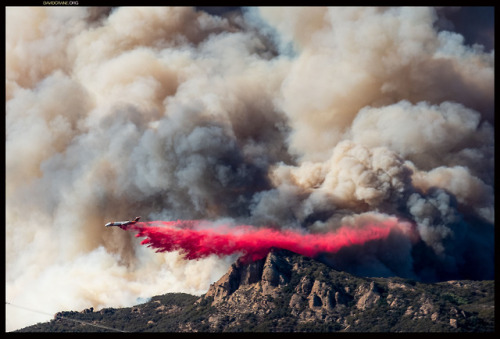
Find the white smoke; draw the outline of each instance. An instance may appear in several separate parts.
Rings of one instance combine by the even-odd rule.
[[[437,29],[439,12],[431,8],[262,8],[219,16],[189,8],[159,8],[7,7],[6,16],[6,301],[50,313],[72,309],[129,306],[153,295],[177,291],[200,294],[226,271],[234,258],[184,261],[178,253],[155,253],[127,231],[104,229],[105,222],[143,216],[143,220],[196,219],[226,220],[279,227],[306,228],[311,232],[323,232],[345,225],[359,226],[396,217],[414,224],[421,240],[416,245],[407,238],[395,235],[379,246],[356,248],[325,259],[336,266],[360,274],[398,275],[431,281],[450,278],[493,278],[493,184],[494,162],[493,114],[494,52],[488,52],[480,45],[467,46],[459,33]],[[7,331],[51,318],[7,305]]]

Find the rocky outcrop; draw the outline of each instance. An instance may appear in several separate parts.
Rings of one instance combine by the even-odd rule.
[[[274,304],[271,300],[284,299],[290,313],[305,322],[330,318],[336,315],[338,322],[345,320],[338,315],[347,312],[349,304],[356,305],[359,309],[363,310],[377,302],[380,298],[379,292],[374,283],[362,285],[356,288],[342,284],[333,284],[319,274],[311,275],[311,270],[309,266],[313,259],[305,258],[284,250],[273,250],[266,258],[247,265],[233,264],[228,272],[218,281],[212,284],[205,296],[199,299],[213,298],[212,305],[228,311],[245,307],[249,310],[267,310],[262,314],[268,314],[274,310]],[[290,293],[282,293],[285,286]],[[313,272],[321,273],[320,269]],[[316,262],[315,265],[323,265]]]
[[[266,294],[273,293],[274,289],[282,285],[286,284],[290,281],[291,271],[291,266],[289,262],[281,255],[275,254],[280,251],[274,250],[266,257],[262,273],[261,281],[264,293]]]
[[[243,285],[250,285],[261,281],[264,264],[264,259],[245,265],[238,263],[233,264],[225,275],[215,283],[211,284],[205,296],[214,298],[214,304],[221,302],[224,298],[229,296]]]
[[[374,282],[373,281],[369,284],[364,284],[358,287],[355,294],[355,298],[357,299],[356,307],[361,310],[365,310],[366,308],[370,307],[376,303],[380,300],[380,294]]]
[[[309,309],[316,309],[320,308],[328,311],[332,311],[336,304],[335,295],[335,291],[328,287],[326,283],[316,280],[313,285],[311,292],[308,297],[309,305]]]
[[[211,285],[205,296],[214,298],[214,304],[218,304],[228,297],[241,287],[258,284],[258,288],[261,289],[263,294],[267,294],[276,295],[275,291],[289,282],[292,271],[292,267],[278,250],[272,250],[266,258],[247,264],[242,264],[238,262],[232,265],[227,273],[219,280]]]

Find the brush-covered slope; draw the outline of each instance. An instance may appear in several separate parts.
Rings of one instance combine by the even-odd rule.
[[[425,284],[401,278],[364,278],[337,271],[318,261],[286,251],[271,251],[267,258],[244,265],[235,263],[221,279],[211,285],[207,293],[200,297],[179,293],[174,293],[153,297],[149,302],[132,307],[119,309],[107,308],[97,311],[90,309],[79,312],[58,312],[52,321],[24,328],[19,332],[50,331],[83,331],[87,332],[116,330],[125,331],[209,332],[238,331],[401,331],[405,332],[450,331],[494,331],[494,281],[451,281],[432,284]]]

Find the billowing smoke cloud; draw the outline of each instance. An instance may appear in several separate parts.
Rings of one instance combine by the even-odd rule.
[[[140,214],[146,221],[203,219],[231,225],[250,224],[257,232],[267,225],[280,234],[298,234],[325,239],[339,230],[368,230],[371,226],[394,222],[410,224],[417,234],[393,231],[383,237],[321,254],[322,260],[337,268],[362,275],[386,276],[397,275],[425,281],[493,278],[494,170],[494,51],[477,44],[468,45],[441,8],[271,8],[227,11],[217,15],[190,8],[153,8],[13,7],[6,10],[6,301],[51,313],[62,310],[130,305],[156,294],[177,291],[201,294],[238,258],[238,253],[224,257],[210,255],[187,261],[181,249],[159,253],[141,244],[131,233],[102,227],[108,221],[125,219]],[[7,331],[48,319],[44,316],[7,306]]]

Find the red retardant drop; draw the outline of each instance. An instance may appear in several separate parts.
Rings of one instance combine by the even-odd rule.
[[[222,257],[236,253],[242,253],[240,261],[244,263],[257,260],[266,256],[272,248],[285,249],[304,256],[313,257],[323,252],[335,253],[345,246],[361,245],[369,241],[387,238],[392,230],[401,231],[405,233],[410,229],[407,223],[399,224],[395,218],[386,221],[367,225],[359,228],[344,226],[333,232],[327,233],[304,234],[298,231],[276,229],[243,225],[230,227],[225,225],[217,225],[203,220],[191,220],[140,222],[127,226],[122,229],[137,231],[136,237],[145,237],[141,244],[154,248],[158,252],[181,251],[186,259],[192,260],[206,257],[214,254]]]

